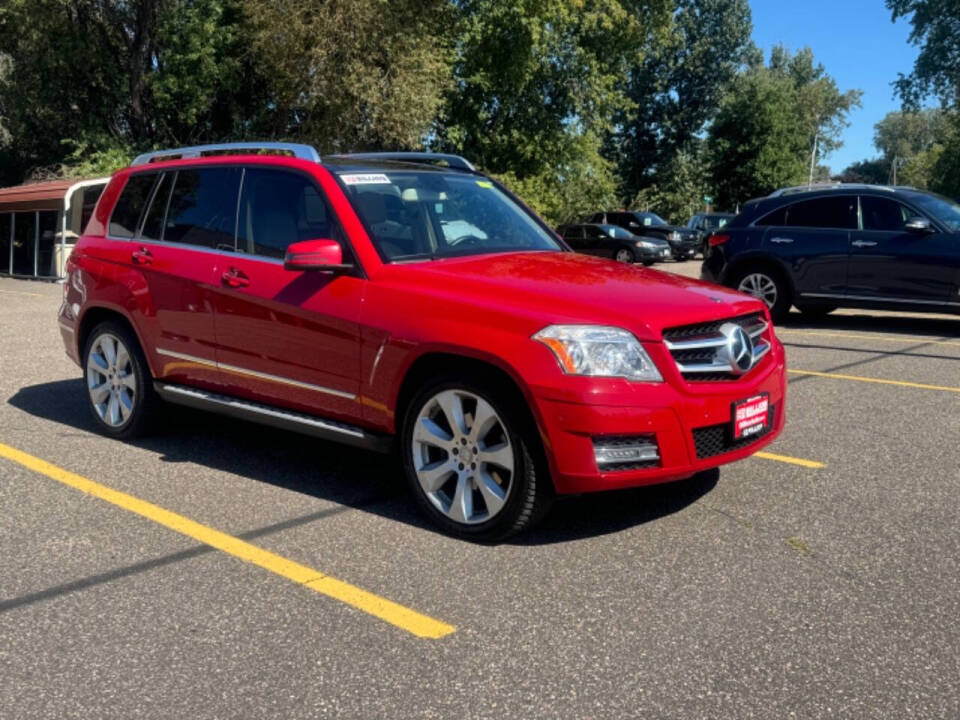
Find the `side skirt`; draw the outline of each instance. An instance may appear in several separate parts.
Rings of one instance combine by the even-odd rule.
[[[305,434],[327,440],[350,445],[386,454],[392,451],[393,436],[375,433],[341,422],[305,414],[283,408],[261,404],[246,400],[191,387],[155,382],[154,387],[159,396],[170,403],[182,405]]]

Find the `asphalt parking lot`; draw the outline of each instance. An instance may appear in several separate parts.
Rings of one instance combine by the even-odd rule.
[[[779,330],[791,368],[786,431],[764,454],[682,483],[560,502],[537,530],[500,546],[477,546],[447,538],[427,527],[405,496],[392,461],[294,435],[184,410],[171,411],[157,436],[125,445],[93,433],[77,368],[65,357],[55,321],[61,286],[0,278],[0,718],[612,718],[957,718],[960,703],[960,317],[842,311],[812,323],[793,316]],[[697,261],[664,266],[668,270],[697,275]]]

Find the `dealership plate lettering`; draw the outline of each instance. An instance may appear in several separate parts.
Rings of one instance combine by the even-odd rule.
[[[764,394],[733,403],[732,413],[733,419],[733,439],[737,440],[764,433],[769,427],[769,394]]]

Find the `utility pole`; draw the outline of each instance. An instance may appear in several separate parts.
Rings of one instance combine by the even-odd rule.
[[[811,156],[808,183],[808,188],[812,186],[816,161],[818,145],[818,132],[815,132]]]

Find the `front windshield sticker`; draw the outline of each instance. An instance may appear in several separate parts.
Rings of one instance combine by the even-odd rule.
[[[481,181],[479,180],[475,183],[479,186],[483,188],[493,188],[494,186],[492,182],[488,181]]]
[[[381,184],[392,184],[388,177],[384,174],[346,174],[340,176],[343,181],[346,185]]]

